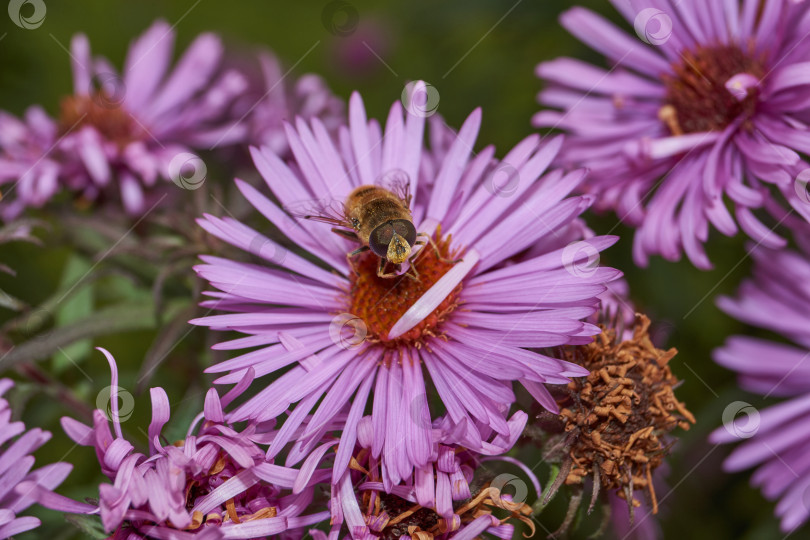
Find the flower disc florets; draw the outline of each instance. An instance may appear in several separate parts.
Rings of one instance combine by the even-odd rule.
[[[748,87],[741,78],[744,74],[758,81],[765,75],[766,70],[762,60],[758,59],[751,50],[746,51],[736,45],[699,46],[693,51],[684,51],[681,60],[672,65],[673,75],[665,75],[663,79],[666,87],[666,103],[659,112],[659,116],[668,126],[673,135],[714,131],[721,131],[734,121],[744,122],[754,114],[757,104],[758,89],[756,85]],[[734,86],[735,77],[741,80]]]
[[[458,284],[433,311],[412,329],[395,339],[388,339],[388,332],[413,304],[427,292],[453,265],[459,254],[450,250],[451,239],[449,235],[436,241],[434,245],[427,245],[411,260],[412,270],[395,278],[382,278],[377,275],[379,257],[370,252],[362,254],[355,265],[355,273],[350,276],[349,312],[362,319],[367,326],[367,341],[396,349],[411,345],[419,348],[424,344],[425,338],[442,336],[440,325],[459,304],[459,294],[462,289],[462,283]]]

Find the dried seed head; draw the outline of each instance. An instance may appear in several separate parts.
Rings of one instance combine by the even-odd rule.
[[[589,475],[605,489],[617,490],[624,499],[632,501],[632,490],[640,488],[648,492],[654,513],[657,507],[651,472],[662,463],[670,447],[664,437],[677,427],[687,429],[696,419],[675,396],[674,389],[679,382],[673,375],[668,364],[678,351],[657,349],[651,342],[649,334],[650,320],[642,315],[637,315],[632,337],[619,342],[615,329],[605,329],[591,344],[566,349],[567,360],[581,364],[592,372],[587,377],[575,379],[568,385],[569,395],[561,404],[560,418],[570,436],[564,461],[568,461],[566,484],[572,485],[581,484]]]

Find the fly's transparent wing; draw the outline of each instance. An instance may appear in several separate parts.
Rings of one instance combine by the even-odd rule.
[[[392,192],[404,203],[406,207],[410,207],[411,196],[410,189],[411,184],[409,175],[404,171],[400,169],[390,169],[384,173],[377,179],[376,184]]]
[[[346,215],[344,203],[332,198],[327,199],[300,201],[284,206],[284,209],[293,217],[326,223],[334,226],[352,229],[352,223]]]

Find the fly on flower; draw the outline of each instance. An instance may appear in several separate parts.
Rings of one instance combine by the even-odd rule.
[[[274,268],[205,255],[195,270],[216,289],[204,306],[229,312],[192,320],[193,324],[242,333],[245,337],[217,347],[233,350],[260,346],[208,369],[212,372],[226,373],[216,383],[238,382],[247,368],[278,378],[230,413],[229,420],[266,422],[291,411],[267,455],[274,459],[291,443],[297,450],[287,459],[290,466],[301,460],[334,425],[343,429],[332,472],[335,483],[350,465],[360,420],[368,404],[375,428],[371,455],[380,462],[385,487],[409,480],[431,460],[434,413],[427,399],[436,393],[459,430],[448,443],[479,447],[493,434],[508,435],[513,382],[520,382],[539,402],[556,412],[559,408],[544,384],[565,384],[588,373],[578,365],[538,353],[535,349],[588,342],[600,329],[581,320],[593,314],[604,284],[619,277],[619,271],[603,266],[592,272],[570,272],[569,258],[556,240],[592,202],[586,197],[567,197],[583,178],[585,172],[546,171],[562,144],[561,137],[542,141],[538,135],[531,135],[503,157],[521,179],[511,198],[494,196],[487,181],[500,163],[494,160],[494,147],[471,156],[481,121],[481,110],[474,110],[456,134],[439,122],[430,123],[429,146],[424,146],[426,117],[413,114],[394,102],[384,128],[367,117],[361,96],[354,93],[349,102],[349,124],[340,129],[338,138],[348,144],[337,146],[319,119],[299,120],[285,128],[295,161],[287,163],[269,148],[251,148],[255,163],[281,208],[258,189],[238,179],[235,183],[251,204],[293,243],[306,251],[306,257],[290,252],[283,259],[261,256]],[[398,170],[408,174],[412,199],[407,207],[416,231],[437,231],[410,261],[420,279],[384,279],[378,276],[379,258],[370,248],[348,264],[346,254],[353,249],[314,220],[293,220],[282,208],[320,195],[342,203],[364,186],[375,186]],[[257,246],[280,245],[234,218],[207,215],[198,222],[209,233],[249,253],[262,256]],[[348,347],[334,332],[357,320],[363,323]],[[616,238],[594,237],[586,240],[597,252],[607,248]]]
[[[384,278],[397,278],[400,265],[413,256],[413,247],[425,243],[416,241],[418,235],[414,225],[411,210],[410,178],[404,171],[394,169],[382,177],[376,184],[362,185],[354,189],[342,204],[330,201],[304,213],[301,217],[334,225],[333,232],[361,244],[358,248],[347,254],[347,258],[353,267],[352,259],[362,253],[370,251],[379,257],[377,276]],[[385,272],[389,262],[394,266],[393,271]],[[291,209],[293,214],[302,214]]]

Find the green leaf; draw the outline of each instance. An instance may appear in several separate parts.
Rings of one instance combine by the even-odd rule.
[[[0,369],[7,369],[20,362],[31,362],[46,358],[63,348],[79,340],[123,332],[154,329],[157,324],[154,314],[154,305],[150,302],[135,305],[131,304],[121,304],[100,310],[80,320],[67,325],[39,335],[24,343],[9,350],[0,360]]]
[[[55,324],[57,328],[66,326],[91,314],[93,310],[93,285],[83,287],[58,305],[55,315]],[[75,362],[80,363],[92,352],[92,341],[88,339],[83,339],[70,344],[62,348],[52,358],[53,371],[58,374]],[[90,273],[92,269],[91,262],[74,253],[68,260],[64,268],[59,288],[66,289],[73,284],[77,283]]]
[[[81,531],[90,538],[102,540],[107,539],[110,535],[105,533],[101,521],[97,516],[93,516],[76,514],[66,514],[65,519],[70,523]]]
[[[39,305],[30,309],[23,314],[7,322],[0,331],[4,333],[11,332],[17,332],[31,337],[53,321],[53,313],[58,310],[59,305],[79,293],[87,287],[95,283],[100,279],[112,275],[121,275],[118,271],[107,269],[98,269],[78,281],[59,288],[53,295]]]
[[[553,463],[547,463],[549,467],[550,473],[549,479],[543,489],[544,494],[554,483],[560,472],[560,468],[559,464]],[[540,496],[533,506],[533,512],[537,514],[541,513],[551,501],[550,499],[546,504],[542,504],[545,497]]]

